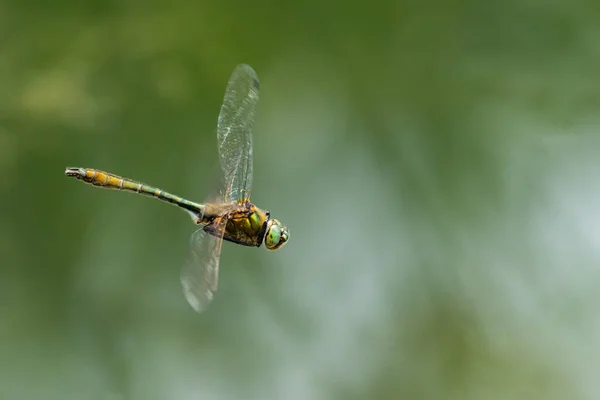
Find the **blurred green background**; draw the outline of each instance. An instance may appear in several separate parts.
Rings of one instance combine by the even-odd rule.
[[[396,1],[360,2],[190,1],[4,1],[0,6],[0,399],[598,399],[600,395],[600,294],[600,142],[598,110],[600,103],[600,8],[595,1]],[[243,62],[252,65],[261,79],[261,100],[254,129],[254,202],[291,227],[290,243],[277,253],[224,244],[219,292],[209,311],[199,316],[188,306],[180,290],[179,274],[194,227],[186,214],[151,199],[92,188],[63,177],[65,166],[101,168],[201,202],[211,191],[217,159],[215,126],[226,83],[235,65]]]

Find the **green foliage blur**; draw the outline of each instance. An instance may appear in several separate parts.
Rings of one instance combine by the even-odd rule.
[[[77,1],[5,0],[0,5],[0,399],[306,399],[598,399],[600,348],[600,178],[600,9],[594,1],[382,1],[372,2],[314,1]],[[199,202],[211,195],[218,165],[215,126],[228,76],[239,62],[251,64],[261,79],[261,98],[254,130],[254,202],[290,227],[291,241],[277,252],[224,244],[218,293],[209,311],[197,315],[186,303],[178,280],[194,226],[184,213],[152,199],[93,188],[64,177],[65,166],[98,168],[138,180]]]

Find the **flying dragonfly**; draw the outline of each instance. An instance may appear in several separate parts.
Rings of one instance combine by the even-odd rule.
[[[204,204],[196,203],[146,184],[99,170],[90,168],[66,168],[65,175],[98,187],[131,192],[153,197],[179,207],[188,212],[195,223],[203,226],[192,234],[190,252],[182,268],[180,277],[185,297],[192,308],[198,312],[204,311],[211,302],[218,287],[219,263],[223,240],[246,246],[260,247],[263,243],[268,250],[278,250],[289,240],[290,234],[289,229],[271,216],[269,211],[260,209],[250,202],[253,172],[252,141],[252,128],[259,99],[259,80],[254,70],[249,65],[241,64],[235,68],[229,80],[218,118],[217,131],[217,143],[223,183],[216,200]]]

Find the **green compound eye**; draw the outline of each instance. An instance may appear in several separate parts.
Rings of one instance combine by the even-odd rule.
[[[269,250],[276,250],[280,248],[288,241],[289,237],[289,231],[287,227],[281,225],[280,221],[273,219],[269,221],[268,228],[265,237],[265,247]]]
[[[279,244],[281,237],[281,226],[277,224],[272,224],[269,229],[266,236],[265,241],[265,246],[269,249],[273,249]]]

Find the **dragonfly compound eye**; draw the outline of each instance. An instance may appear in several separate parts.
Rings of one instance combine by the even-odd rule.
[[[276,250],[283,246],[287,241],[289,237],[289,232],[287,227],[282,227],[281,223],[278,220],[274,219],[269,222],[269,226],[266,233],[265,238],[265,247],[270,250]]]
[[[281,229],[280,225],[276,224],[272,224],[269,228],[266,234],[265,241],[265,245],[267,249],[274,250],[279,243],[281,236]]]

